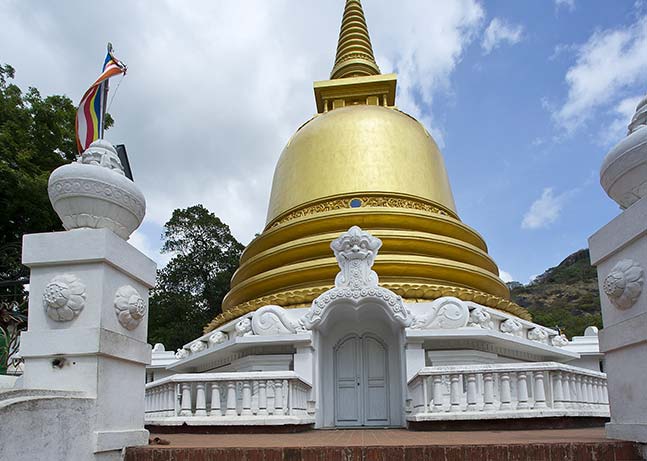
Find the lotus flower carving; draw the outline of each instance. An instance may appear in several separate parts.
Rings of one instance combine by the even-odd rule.
[[[626,259],[618,262],[603,281],[603,290],[611,302],[619,309],[627,309],[633,306],[642,292],[643,280],[643,268],[636,262],[630,259]]]
[[[79,278],[72,274],[63,274],[54,277],[46,286],[43,293],[43,304],[48,316],[55,321],[62,322],[70,321],[77,317],[86,304],[86,288]]]
[[[133,330],[138,326],[146,314],[147,308],[146,303],[134,287],[127,285],[119,288],[116,293],[114,302],[115,312],[121,325],[128,330]]]

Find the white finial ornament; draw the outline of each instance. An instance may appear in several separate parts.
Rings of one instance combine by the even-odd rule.
[[[126,240],[144,219],[146,205],[145,198],[139,189],[130,179],[126,178],[116,150],[109,142],[100,139],[92,143],[81,156],[79,161],[59,167],[49,177],[48,192],[51,203],[67,230],[82,228],[109,228],[122,238]]]

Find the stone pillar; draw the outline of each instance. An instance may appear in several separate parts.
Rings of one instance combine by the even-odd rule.
[[[123,447],[148,443],[148,432],[144,428],[144,402],[145,366],[150,363],[151,349],[147,342],[148,306],[148,291],[155,284],[156,264],[109,229],[76,229],[64,232],[25,235],[23,243],[23,263],[31,268],[28,330],[22,334],[20,351],[25,360],[24,387],[30,389],[77,391],[93,401],[93,410],[80,415],[75,423],[80,431],[89,434],[91,453],[86,453],[75,459],[93,459],[91,455],[109,452],[117,455]]]
[[[647,443],[647,368],[645,364],[647,357],[647,297],[643,289],[644,269],[647,265],[647,197],[643,197],[623,212],[589,239],[591,262],[597,267],[604,329],[599,332],[600,351],[605,353],[605,370],[607,374],[611,416],[611,422],[607,424],[607,436],[614,438]]]
[[[607,425],[608,437],[647,443],[647,332],[647,296],[643,289],[647,260],[647,96],[639,102],[628,128],[628,134],[606,156],[601,167],[600,182],[609,197],[619,205],[623,212],[589,238],[591,262],[597,269],[604,329],[599,333],[600,352],[605,353],[605,370],[607,374],[611,421]]]

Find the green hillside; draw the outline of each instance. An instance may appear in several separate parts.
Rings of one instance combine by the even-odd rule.
[[[532,315],[534,321],[547,327],[560,327],[569,338],[576,335],[582,335],[588,325],[602,326],[597,276],[596,269],[590,265],[589,250],[585,249],[576,252],[566,258],[557,266],[547,270],[528,285],[523,285],[517,282],[509,282],[512,300],[521,306],[527,308]]]

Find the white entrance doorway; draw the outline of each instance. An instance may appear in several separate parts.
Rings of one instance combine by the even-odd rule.
[[[389,407],[389,396],[388,347],[376,336],[369,334],[362,335],[352,334],[342,339],[335,347],[333,352],[334,374],[335,426],[390,426]]]

